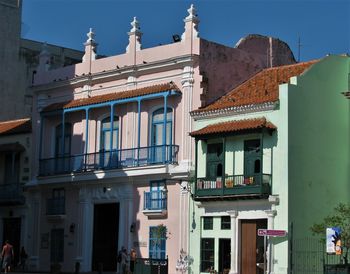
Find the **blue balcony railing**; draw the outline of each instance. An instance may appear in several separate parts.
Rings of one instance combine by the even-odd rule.
[[[167,191],[163,190],[158,191],[144,192],[144,210],[166,210],[167,208]]]
[[[195,199],[225,197],[255,196],[264,196],[271,194],[271,174],[258,174],[253,176],[238,175],[221,177],[213,178],[197,178],[195,185],[195,189],[194,193]]]
[[[47,199],[46,211],[46,215],[64,215],[65,213],[65,197],[54,197],[56,198],[51,198]]]
[[[15,183],[0,184],[0,204],[24,204],[25,199],[24,198],[22,185],[18,182],[17,183],[13,182]]]
[[[177,155],[179,148],[177,145],[160,145],[158,146],[153,146],[128,149],[123,149],[108,151],[102,151],[94,153],[76,155],[51,158],[47,159],[41,159],[39,167],[39,176],[46,176],[58,174],[63,174],[75,172],[82,172],[105,169],[116,169],[134,167],[163,164],[177,164]]]

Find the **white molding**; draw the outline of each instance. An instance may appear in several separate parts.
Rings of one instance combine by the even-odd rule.
[[[268,102],[260,104],[252,104],[248,105],[231,107],[227,108],[208,111],[205,111],[197,113],[191,113],[191,115],[195,121],[199,120],[210,119],[216,117],[220,117],[233,116],[245,114],[249,113],[260,112],[266,111],[275,110],[278,105],[278,101],[276,102]]]
[[[73,78],[65,80],[48,83],[43,84],[35,85],[30,88],[33,93],[36,93],[42,91],[47,91],[55,89],[69,86],[70,87],[81,87],[89,83],[92,85],[102,82],[108,82],[114,80],[121,79],[125,79],[125,75],[135,74],[135,72],[137,77],[142,75],[151,74],[153,70],[158,70],[164,68],[171,70],[177,67],[181,67],[187,64],[191,65],[198,57],[197,55],[186,54],[181,56],[150,62],[146,64],[137,64],[136,69],[134,65],[126,66],[122,68],[105,71],[94,73],[91,75],[87,74]]]

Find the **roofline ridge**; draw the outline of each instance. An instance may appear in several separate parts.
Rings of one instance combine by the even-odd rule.
[[[27,118],[19,118],[21,119],[10,120],[0,121],[0,124],[10,123],[24,121],[29,121],[32,119],[29,117]]]

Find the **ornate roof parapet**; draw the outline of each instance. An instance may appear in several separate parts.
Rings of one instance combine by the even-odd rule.
[[[182,35],[182,41],[184,41],[190,39],[194,37],[198,37],[198,25],[200,21],[196,13],[196,10],[193,4],[191,4],[190,8],[186,11],[188,11],[188,16],[184,19],[185,25],[185,31]]]
[[[97,54],[96,55],[97,44],[94,38],[95,37],[95,33],[93,32],[92,28],[90,28],[88,33],[86,34],[88,38],[84,44],[85,48],[85,53],[82,59],[82,62],[90,61],[92,60],[96,60]]]
[[[45,41],[42,45],[42,47],[41,51],[39,55],[39,61],[38,70],[44,71],[48,71],[50,69],[51,61],[51,55],[49,51],[48,52],[48,47],[46,42]]]
[[[141,39],[142,33],[140,30],[139,22],[138,22],[136,17],[134,17],[132,22],[130,23],[132,27],[130,31],[129,33],[128,31],[129,39],[129,43],[127,47],[126,48],[126,52],[132,52],[141,50]]]

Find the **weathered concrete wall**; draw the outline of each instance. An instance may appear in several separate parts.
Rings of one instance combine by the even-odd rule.
[[[293,55],[287,44],[275,38],[271,38],[271,49],[270,46],[270,38],[265,36],[255,35],[250,35],[239,40],[237,48],[232,48],[212,42],[201,39],[200,50],[200,73],[203,77],[202,86],[203,90],[203,94],[201,98],[202,106],[208,105],[246,80],[264,68],[271,66],[269,51],[272,52],[272,65],[276,66],[295,63]]]
[[[16,72],[18,71],[18,59],[20,39],[21,19],[21,3],[16,0],[0,0],[0,36],[1,40],[0,61],[0,94],[1,98],[0,103],[0,120],[7,120],[13,118],[19,118],[21,109],[19,105],[16,101],[20,101],[24,99],[20,91],[21,86],[18,84],[22,81],[18,77]]]

